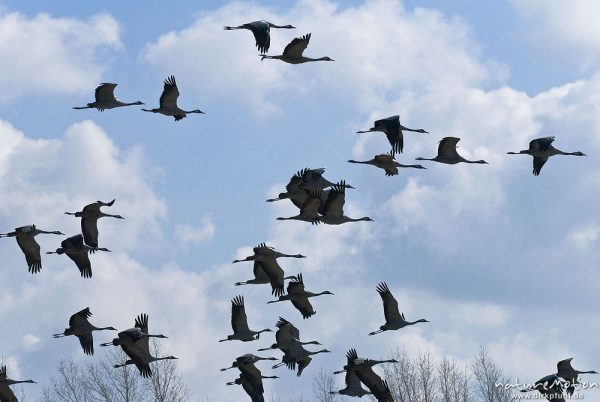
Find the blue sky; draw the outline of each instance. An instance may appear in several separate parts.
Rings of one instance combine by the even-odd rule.
[[[298,324],[306,338],[316,338],[335,353],[317,357],[299,381],[291,372],[277,372],[283,379],[268,385],[268,392],[281,393],[291,385],[308,387],[314,372],[339,366],[348,347],[356,346],[362,355],[381,356],[398,347],[450,355],[466,363],[483,343],[508,373],[528,379],[552,372],[556,361],[571,356],[584,368],[598,368],[597,322],[594,318],[599,279],[596,271],[600,225],[595,213],[600,198],[598,168],[600,116],[598,112],[600,30],[589,15],[599,15],[594,1],[447,2],[443,1],[386,1],[333,3],[323,0],[277,2],[177,2],[165,9],[164,3],[145,2],[143,7],[130,2],[75,3],[22,1],[0,3],[0,53],[6,62],[0,68],[0,186],[5,202],[0,207],[1,231],[28,224],[75,234],[79,223],[61,212],[75,210],[92,201],[118,199],[110,212],[125,215],[126,221],[100,221],[101,243],[114,253],[94,257],[94,279],[84,282],[67,259],[47,255],[41,275],[31,276],[14,241],[2,240],[0,250],[4,266],[0,279],[5,286],[0,317],[8,331],[2,335],[3,355],[19,374],[43,383],[62,355],[85,360],[74,340],[54,341],[48,336],[64,327],[71,313],[89,305],[97,322],[126,329],[139,312],[148,312],[157,330],[170,335],[168,345],[197,397],[233,398],[243,391],[221,386],[232,377],[217,370],[237,355],[265,346],[271,339],[242,345],[215,343],[229,332],[229,300],[238,293],[245,295],[252,327],[273,326],[279,314]],[[295,211],[289,204],[267,204],[264,200],[277,194],[296,170],[306,167],[326,167],[329,180],[344,179],[357,188],[347,192],[347,214],[373,217],[376,222],[327,227],[274,221]],[[317,316],[303,321],[290,306],[266,305],[268,290],[262,287],[233,288],[233,282],[248,279],[252,268],[229,263],[263,240],[285,252],[306,254],[306,261],[285,261],[286,273],[303,272],[309,289],[333,291],[337,296],[316,301]],[[389,149],[382,135],[356,135],[355,131],[368,128],[375,119],[395,114],[409,127],[423,127],[432,134],[407,133],[401,162],[432,156],[441,137],[461,136],[460,151],[467,158],[488,160],[490,165],[448,166],[429,163],[424,171],[404,171],[390,179],[377,169],[345,163],[349,159],[368,159]],[[222,27],[258,19],[298,26],[296,30],[273,31],[270,54],[277,54],[295,36],[313,32],[306,55],[331,57],[337,61],[293,66],[269,60],[260,62],[250,32],[225,32]],[[177,77],[180,107],[206,111],[179,121],[129,108],[103,112],[70,109],[91,101],[98,82],[117,82],[116,97],[156,108],[165,76]],[[365,335],[382,324],[383,316],[375,285],[387,281],[409,319],[427,317],[432,323],[372,338]],[[587,152],[588,158],[554,157],[538,177],[532,177],[530,157],[505,155],[525,148],[531,139],[555,134],[558,149]],[[43,251],[57,247],[58,239],[39,236]],[[209,365],[202,380],[196,374],[204,361]]]

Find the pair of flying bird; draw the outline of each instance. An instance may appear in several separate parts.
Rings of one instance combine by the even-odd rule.
[[[316,351],[310,351],[304,348],[304,345],[314,344],[315,345],[322,345],[317,341],[300,341],[300,331],[286,319],[280,317],[276,323],[277,330],[275,334],[276,342],[267,348],[257,349],[260,351],[273,350],[278,349],[284,353],[280,363],[274,365],[273,369],[280,367],[284,365],[289,369],[293,371],[297,369],[297,376],[299,377],[312,360],[312,356],[322,353],[330,353],[328,349],[323,349]]]
[[[398,363],[396,359],[384,360],[376,360],[363,358],[359,358],[356,349],[352,348],[346,353],[347,363],[342,370],[334,372],[334,374],[346,373],[345,380],[346,387],[336,392],[331,391],[331,394],[338,394],[360,398],[365,395],[371,394],[378,402],[395,402],[388,384],[379,375],[374,372],[373,366],[383,363]],[[370,390],[368,391],[362,387],[361,383],[365,385]]]
[[[250,397],[252,402],[264,402],[264,387],[261,379],[274,379],[280,377],[274,376],[263,376],[260,370],[254,364],[262,360],[277,360],[276,358],[272,357],[263,358],[252,354],[246,354],[236,358],[231,367],[220,369],[223,371],[233,368],[237,368],[240,372],[239,377],[233,381],[225,383],[228,385],[242,385],[243,389]]]
[[[160,334],[149,334],[148,329],[148,314],[140,314],[135,320],[134,327],[118,333],[117,338],[114,338],[111,342],[103,343],[99,346],[120,346],[130,359],[123,364],[113,366],[116,368],[125,366],[133,363],[139,370],[141,377],[148,378],[152,376],[152,372],[150,367],[150,363],[158,360],[177,359],[173,356],[161,357],[159,358],[151,355],[149,347],[149,338],[168,338],[164,335]],[[54,339],[73,335],[77,337],[85,354],[90,355],[94,355],[93,331],[106,330],[112,330],[116,331],[117,329],[111,326],[107,327],[97,327],[90,323],[89,318],[93,315],[88,307],[70,316],[69,327],[62,332],[53,335]]]
[[[311,169],[306,168],[297,172],[292,177],[286,187],[286,192],[280,193],[278,197],[273,199],[268,199],[267,202],[271,202],[288,199],[300,210],[298,215],[287,217],[278,217],[277,220],[296,220],[310,222],[314,224],[323,223],[331,225],[337,225],[349,222],[364,221],[372,221],[371,217],[353,218],[344,215],[345,195],[346,188],[354,188],[343,180],[335,184],[331,182],[323,177],[324,168]]]
[[[242,24],[238,26],[225,26],[224,30],[235,30],[244,29],[252,32],[255,38],[256,46],[261,54],[261,60],[268,59],[276,59],[291,64],[300,64],[308,62],[323,61],[335,61],[327,56],[316,58],[307,57],[303,55],[304,50],[306,49],[310,41],[311,33],[293,39],[284,49],[281,55],[270,56],[266,54],[270,47],[270,32],[271,28],[289,29],[296,29],[291,25],[286,25],[280,26],[264,20]]]
[[[311,341],[305,342],[300,340],[300,330],[284,318],[280,317],[275,326],[279,329],[275,333],[276,342],[269,347],[260,349],[258,351],[276,350],[279,349],[284,353],[280,363],[275,364],[272,368],[274,369],[284,365],[293,371],[297,369],[297,376],[301,376],[304,369],[309,365],[312,360],[311,356],[322,353],[329,353],[330,351],[326,349],[322,349],[318,351],[309,351],[303,347],[310,344],[321,345],[318,341]],[[223,368],[220,371],[224,371],[234,368],[238,368],[242,374],[238,379],[233,382],[227,383],[228,385],[239,384],[243,386],[245,391],[250,395],[253,401],[261,399],[263,391],[261,378],[279,378],[275,376],[266,377],[261,375],[259,370],[253,365],[260,360],[278,360],[273,357],[261,357],[251,354],[246,354],[239,357],[232,363],[231,367]],[[251,374],[250,378],[244,376],[243,374]],[[247,368],[251,370],[251,373],[246,373]]]
[[[316,313],[312,305],[308,299],[314,297],[327,294],[333,294],[329,291],[324,291],[319,293],[315,293],[305,290],[302,274],[285,277],[285,273],[276,260],[281,257],[302,258],[306,257],[298,253],[294,255],[281,253],[261,242],[259,245],[253,248],[254,254],[243,259],[239,260],[234,260],[233,263],[248,261],[252,261],[254,265],[253,270],[254,274],[254,278],[244,282],[236,282],[236,286],[251,284],[265,284],[270,283],[272,288],[272,294],[279,299],[267,302],[272,303],[287,301],[291,301],[295,308],[302,314],[303,318],[308,318]],[[243,298],[237,297],[232,300],[232,327],[234,331],[232,339],[251,340],[251,332],[258,336],[258,332],[253,331],[247,332],[247,326]],[[290,280],[287,287],[287,294],[285,294],[284,287],[286,279]]]
[[[97,251],[111,251],[106,248],[98,248],[98,236],[97,219],[104,217],[111,217],[119,219],[125,219],[121,216],[104,213],[100,208],[108,206],[112,206],[115,200],[107,203],[100,201],[86,205],[82,211],[72,213],[67,211],[65,214],[81,218],[81,227],[82,233],[68,238],[61,242],[61,247],[57,248],[55,252],[47,252],[47,254],[66,254],[77,265],[82,277],[89,278],[92,276],[91,264],[88,254]],[[28,267],[29,272],[34,273],[39,273],[42,268],[42,263],[40,251],[40,247],[35,238],[38,234],[48,234],[65,235],[59,231],[46,231],[39,229],[34,225],[28,225],[17,228],[12,232],[0,234],[0,237],[15,237],[19,246],[24,254]]]
[[[177,121],[181,120],[189,114],[193,113],[204,114],[204,112],[198,109],[187,111],[180,108],[177,104],[177,100],[180,94],[174,76],[172,75],[164,80],[163,91],[159,100],[159,108],[147,109],[142,108],[141,110],[146,112],[159,113],[168,116],[172,116]],[[114,83],[103,83],[95,89],[95,101],[89,103],[85,106],[81,107],[73,107],[73,109],[85,109],[94,108],[100,111],[121,107],[136,105],[145,105],[140,101],[125,103],[117,100],[114,94],[114,90],[118,84]]]

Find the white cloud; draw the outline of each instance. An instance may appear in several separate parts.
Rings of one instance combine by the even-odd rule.
[[[520,14],[529,20],[528,27],[535,36],[535,40],[543,42],[544,46],[560,46],[563,54],[571,54],[575,51],[583,64],[599,61],[597,55],[600,50],[600,28],[597,18],[600,13],[600,3],[594,0],[513,0],[514,5]]]
[[[589,247],[595,243],[598,238],[600,234],[600,227],[592,224],[585,227],[580,228],[576,229],[569,233],[568,238],[572,242],[577,246],[581,248],[585,248]]]
[[[186,224],[180,224],[175,227],[174,232],[175,237],[184,249],[186,249],[192,244],[196,244],[208,242],[214,238],[216,229],[212,220],[208,217],[204,217],[200,226],[194,226]]]
[[[24,347],[27,349],[31,350],[32,349],[36,349],[41,339],[39,337],[32,334],[25,334],[22,339]]]
[[[87,20],[68,18],[55,18],[45,14],[39,14],[31,18],[17,12],[0,13],[0,54],[3,62],[0,66],[0,83],[3,88],[0,100],[6,100],[27,92],[51,91],[59,93],[93,89],[98,83],[103,72],[110,64],[113,53],[122,48],[118,22],[108,14],[98,14]]]

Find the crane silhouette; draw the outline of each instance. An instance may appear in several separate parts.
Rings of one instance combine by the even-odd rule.
[[[398,304],[385,282],[380,282],[377,287],[377,291],[381,297],[383,304],[386,323],[380,327],[379,331],[370,332],[369,335],[375,335],[382,332],[390,330],[397,330],[401,328],[419,323],[429,322],[428,320],[422,319],[412,322],[406,321],[403,313],[401,314],[398,309]]]
[[[407,131],[423,133],[429,133],[423,129],[413,129],[405,127],[400,124],[399,115],[396,115],[375,121],[373,127],[367,130],[361,131],[357,131],[357,133],[384,132],[392,148],[392,152],[397,153],[402,153],[404,144],[403,137],[403,131]]]
[[[242,386],[244,390],[251,398],[252,402],[264,402],[264,388],[262,383],[262,379],[275,379],[279,377],[275,376],[263,376],[261,372],[253,363],[251,363],[238,367],[240,374],[238,378],[231,382],[227,382],[226,385],[234,385],[238,384]]]
[[[294,306],[302,315],[304,319],[308,318],[316,313],[308,299],[312,297],[323,295],[333,295],[333,293],[327,290],[319,293],[315,293],[305,290],[302,274],[299,274],[289,282],[287,289],[287,295],[283,295],[279,296],[278,300],[269,301],[268,304],[290,300]]]
[[[61,242],[61,247],[57,248],[55,252],[46,252],[46,254],[65,254],[75,263],[79,270],[82,277],[91,279],[92,275],[91,263],[88,254],[98,251],[102,251],[111,252],[106,248],[91,247],[84,244],[84,236],[80,234],[67,238]]]
[[[111,207],[116,200],[114,199],[108,203],[100,201],[86,205],[81,212],[65,212],[65,214],[81,218],[81,228],[85,244],[91,247],[98,247],[98,235],[97,220],[103,217],[110,217],[118,219],[126,219],[119,215],[108,214],[99,209],[102,207]]]
[[[236,30],[243,29],[250,30],[253,34],[256,42],[256,46],[259,52],[263,53],[267,53],[269,49],[270,45],[270,28],[283,29],[295,29],[295,27],[291,25],[284,25],[280,26],[264,20],[263,20],[246,23],[238,26],[225,26],[224,29],[227,30]]]
[[[563,379],[567,382],[567,386],[566,390],[569,396],[573,394],[576,385],[580,384],[578,378],[579,374],[599,374],[593,370],[585,371],[581,371],[577,370],[572,367],[571,362],[574,358],[567,358],[569,359],[562,360],[557,363],[557,371],[556,375]]]
[[[570,152],[564,152],[552,146],[555,136],[539,138],[530,141],[528,149],[517,152],[507,152],[507,154],[513,155],[524,154],[533,156],[533,175],[537,177],[540,173],[542,168],[550,156],[558,155],[587,156],[580,151]]]
[[[128,330],[118,333],[119,344],[124,352],[128,355],[129,359],[122,364],[117,364],[112,367],[118,368],[133,364],[138,368],[140,375],[144,378],[149,378],[153,375],[149,363],[162,360],[178,359],[174,356],[156,357],[151,354],[149,348],[149,336],[136,337],[138,332]],[[148,314],[140,314],[135,321],[135,327],[140,329],[142,334],[148,334]],[[131,334],[136,334],[133,338]]]
[[[467,163],[474,164],[488,164],[486,161],[482,160],[473,161],[464,159],[463,157],[459,155],[456,149],[457,145],[461,138],[453,137],[444,137],[439,143],[438,149],[438,153],[436,157],[429,159],[427,158],[417,157],[416,160],[427,160],[447,164]]]
[[[378,402],[394,402],[394,400],[387,382],[383,381],[380,376],[375,373],[372,368],[376,365],[383,363],[399,363],[394,359],[381,361],[362,358],[358,358],[357,351],[353,348],[346,353],[347,363],[343,368],[343,370],[334,372],[335,375],[343,372],[350,373],[348,372],[354,373],[363,384],[367,387]]]
[[[6,365],[0,366],[0,402],[18,402],[17,398],[13,392],[9,387],[11,385],[23,383],[37,383],[32,380],[12,380],[7,377],[7,369]]]
[[[225,368],[220,369],[220,371],[225,371],[234,368],[239,368],[248,365],[257,363],[258,361],[267,360],[278,360],[277,358],[271,357],[262,357],[252,354],[244,354],[244,355],[237,357],[235,361],[232,363],[231,367]]]
[[[65,329],[63,333],[54,334],[53,337],[57,338],[74,335],[79,339],[82,349],[86,355],[93,355],[94,353],[93,340],[92,331],[107,330],[116,330],[116,328],[110,326],[108,327],[97,327],[91,324],[88,320],[92,315],[88,306],[86,308],[72,315],[69,320],[69,327]]]
[[[389,153],[385,154],[378,154],[372,159],[365,161],[348,160],[349,163],[360,164],[368,164],[384,170],[386,176],[393,176],[398,175],[398,168],[408,168],[427,169],[421,165],[416,164],[411,166],[411,164],[407,165],[402,164],[395,160],[395,155],[394,151],[390,151]]]
[[[95,90],[95,101],[87,104],[87,106],[81,107],[73,107],[73,109],[81,110],[82,109],[95,108],[99,111],[103,111],[107,109],[111,109],[121,107],[135,105],[144,105],[144,103],[140,101],[129,103],[124,103],[117,100],[114,95],[114,90],[118,84],[114,83],[101,83]]]
[[[198,109],[187,111],[183,110],[177,106],[177,100],[180,94],[174,76],[172,75],[164,80],[164,88],[159,101],[159,108],[147,109],[140,109],[146,112],[159,113],[168,116],[174,117],[176,121],[182,120],[184,118],[189,114],[193,113],[204,114],[204,112]]]
[[[237,263],[247,261],[254,261],[254,271],[256,280],[247,281],[246,283],[258,283],[263,281],[265,279],[260,277],[260,271],[264,272],[270,283],[272,288],[272,295],[279,296],[284,293],[284,280],[294,278],[294,276],[285,277],[283,270],[277,261],[277,258],[283,257],[306,258],[301,255],[289,255],[280,253],[269,247],[264,243],[260,243],[258,246],[254,247],[254,255],[241,260],[234,260],[233,263]],[[243,282],[239,282],[238,284],[246,284]],[[256,278],[257,273],[259,276]]]
[[[317,341],[310,341],[306,342],[300,341],[300,334],[299,329],[282,317],[280,317],[276,323],[277,330],[275,335],[276,339],[276,343],[267,348],[258,349],[258,351],[264,351],[276,349],[284,350],[292,348],[297,344],[304,345],[312,344],[317,345],[322,345]]]
[[[249,329],[246,316],[244,300],[243,296],[237,296],[232,299],[231,320],[231,325],[234,333],[219,341],[220,342],[232,340],[238,340],[246,342],[259,339],[260,333],[265,332],[272,332],[272,330],[268,328],[258,331],[254,331]]]
[[[323,214],[317,218],[316,223],[323,223],[331,225],[338,225],[350,222],[367,221],[374,221],[369,217],[355,218],[351,218],[345,215],[344,212],[343,207],[345,203],[345,182],[342,180],[330,189],[326,199],[320,203],[318,213]]]
[[[276,59],[292,64],[299,64],[308,62],[323,61],[335,61],[329,57],[312,58],[304,56],[303,53],[309,43],[311,36],[311,32],[299,38],[295,38],[285,47],[283,52],[281,55],[271,56],[263,54],[261,56],[261,60],[268,59]]]
[[[28,225],[26,226],[18,227],[12,232],[0,234],[0,238],[5,237],[16,237],[17,243],[24,254],[28,267],[28,271],[33,274],[40,272],[42,268],[40,251],[40,247],[34,238],[39,234],[49,234],[64,235],[64,233],[57,231],[46,231],[39,229],[34,225]]]

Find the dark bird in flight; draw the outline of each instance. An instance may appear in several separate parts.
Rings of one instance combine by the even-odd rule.
[[[557,363],[557,371],[556,375],[562,378],[567,382],[567,386],[566,390],[569,396],[573,394],[576,385],[580,384],[578,378],[579,374],[599,374],[593,370],[585,371],[581,371],[577,370],[572,367],[571,362],[574,358],[568,358]]]
[[[57,248],[55,252],[46,252],[46,254],[65,254],[75,263],[79,270],[83,278],[92,278],[92,273],[91,264],[88,253],[93,253],[96,251],[104,251],[111,252],[106,248],[91,247],[84,244],[83,235],[79,234],[68,238],[61,242],[61,247]]]
[[[333,295],[333,293],[327,290],[319,293],[315,293],[305,290],[302,274],[299,274],[289,282],[287,289],[287,295],[283,295],[279,296],[278,300],[269,301],[267,304],[285,301],[289,300],[302,315],[305,320],[316,313],[313,308],[308,298],[314,297],[327,294],[328,295]]]
[[[537,391],[544,396],[547,400],[552,401],[565,402],[564,394],[565,388],[565,384],[563,379],[559,377],[555,374],[551,374],[546,376],[535,382],[533,386],[529,388],[523,389],[519,392],[524,392]]]
[[[264,243],[261,243],[253,249],[254,255],[241,260],[234,260],[233,263],[243,262],[244,261],[254,261],[254,272],[256,279],[245,282],[239,282],[235,284],[260,283],[265,279],[260,276],[262,270],[268,279],[266,283],[270,283],[272,288],[272,295],[279,296],[284,293],[284,280],[294,278],[294,276],[286,277],[283,270],[277,262],[277,258],[283,257],[306,258],[301,255],[289,255],[278,252]]]
[[[277,349],[284,351],[293,347],[297,344],[304,345],[312,344],[317,345],[322,345],[317,341],[310,341],[306,342],[300,341],[300,334],[299,329],[282,317],[280,317],[276,324],[277,329],[275,336],[277,341],[269,347],[260,349],[257,351],[263,351]]]
[[[119,368],[132,364],[136,366],[143,378],[149,378],[153,375],[149,364],[155,361],[177,359],[175,356],[159,357],[152,356],[149,349],[149,335],[140,337],[137,336],[137,332],[128,330],[118,333],[119,345],[129,358],[125,363],[114,365],[113,368]],[[140,314],[135,321],[135,327],[140,329],[142,334],[148,334],[148,314]],[[156,336],[160,338],[165,336]]]
[[[260,21],[255,21],[238,26],[225,26],[224,29],[227,30],[234,30],[245,29],[250,30],[253,34],[256,42],[256,46],[259,52],[263,53],[267,53],[269,49],[270,45],[270,28],[295,29],[295,27],[291,25],[286,25],[280,26],[264,20]]]
[[[405,127],[400,124],[399,115],[396,115],[375,121],[373,127],[364,131],[357,131],[357,133],[382,132],[385,133],[388,140],[392,147],[392,152],[397,153],[402,153],[404,144],[403,139],[403,131],[409,131],[423,133],[429,133],[423,129],[413,129]]]
[[[394,400],[388,385],[381,377],[374,372],[372,368],[377,364],[386,363],[398,363],[398,361],[394,359],[381,361],[362,358],[358,358],[357,351],[353,348],[346,353],[348,363],[343,368],[343,370],[335,372],[334,374],[338,374],[344,372],[353,372],[363,384],[367,387],[378,402],[394,402]]]
[[[579,151],[573,152],[564,152],[551,145],[555,138],[555,136],[533,139],[529,144],[529,148],[526,150],[522,150],[518,152],[507,152],[507,154],[513,155],[524,154],[533,156],[533,175],[538,176],[542,168],[547,161],[549,157],[556,155],[564,155],[585,156],[587,155]]]
[[[144,105],[144,103],[140,101],[129,103],[124,103],[117,100],[114,95],[114,90],[118,84],[114,83],[103,83],[97,87],[95,91],[95,102],[88,103],[86,107],[73,107],[73,109],[82,109],[95,108],[99,111],[103,111],[106,109],[110,109],[120,107],[135,105]]]
[[[361,381],[353,370],[349,368],[353,366],[354,362],[358,357],[355,349],[350,349],[346,356],[347,356],[347,365],[343,367],[349,369],[345,370],[345,381],[346,387],[336,392],[330,391],[331,394],[339,394],[354,397],[362,398],[362,396],[373,393],[364,389],[361,384]]]
[[[179,96],[179,92],[177,86],[174,75],[173,75],[164,80],[164,88],[159,101],[159,108],[149,109],[140,109],[147,112],[159,113],[168,116],[173,116],[176,121],[182,120],[183,118],[187,117],[187,114],[194,113],[204,114],[204,112],[198,109],[187,111],[183,110],[177,106],[177,100]]]
[[[408,168],[427,169],[421,165],[406,165],[402,164],[395,160],[395,155],[393,151],[391,151],[387,154],[381,154],[377,155],[372,159],[365,161],[348,160],[349,163],[360,164],[368,164],[384,170],[386,176],[393,176],[398,175],[398,168]]]
[[[25,256],[28,267],[28,271],[33,274],[35,273],[39,273],[42,268],[41,262],[40,247],[34,238],[39,234],[50,234],[65,235],[59,231],[46,231],[39,229],[34,225],[28,225],[26,226],[18,227],[12,232],[0,234],[0,238],[5,237],[16,237],[17,242]]]
[[[446,164],[455,164],[463,162],[465,163],[480,164],[489,164],[483,160],[472,161],[464,159],[463,157],[459,155],[456,149],[457,148],[457,144],[460,140],[460,138],[454,137],[444,137],[439,143],[438,149],[438,153],[436,157],[430,159],[419,157],[416,158],[416,160],[428,160]]]
[[[66,328],[63,333],[54,334],[53,337],[58,338],[66,336],[75,335],[79,340],[85,354],[90,355],[94,354],[93,340],[92,331],[103,330],[116,330],[116,328],[110,327],[104,327],[100,328],[91,324],[88,320],[92,315],[88,307],[72,315],[69,320],[69,328]]]
[[[260,333],[265,332],[272,332],[272,330],[268,328],[258,331],[249,330],[245,308],[244,300],[243,296],[237,296],[232,299],[231,318],[231,325],[234,333],[219,341],[220,342],[232,340],[238,340],[246,342],[259,339]]]
[[[259,361],[264,360],[278,360],[277,358],[271,357],[261,357],[256,355],[250,354],[246,354],[236,358],[236,360],[232,363],[231,367],[225,368],[220,369],[220,371],[225,371],[234,368],[239,368],[247,365],[254,364]]]
[[[134,327],[121,332],[110,342],[100,344],[100,346],[121,346],[122,342],[121,336],[125,335],[126,337],[125,341],[129,341],[136,342],[140,340],[145,337],[149,337],[162,338],[164,339],[169,337],[162,334],[150,334],[142,332],[142,328],[145,328],[147,331],[147,314],[140,314],[135,320]]]
[[[305,199],[300,208],[299,214],[294,216],[286,217],[277,217],[276,220],[295,220],[307,222],[314,224],[318,223],[320,218],[319,213],[319,209],[322,202],[323,193],[320,189],[319,190],[307,192]]]
[[[81,228],[85,243],[92,248],[98,247],[98,236],[97,219],[104,217],[111,217],[119,219],[125,219],[120,215],[113,215],[105,213],[99,208],[104,207],[110,207],[114,204],[115,200],[115,199],[107,203],[100,201],[86,205],[82,211],[71,213],[73,212],[65,212],[65,214],[77,217],[81,217]]]
[[[13,392],[9,387],[11,385],[23,383],[37,383],[32,380],[12,380],[7,377],[7,370],[6,365],[0,366],[0,402],[18,402],[17,398]]]
[[[311,191],[323,190],[334,185],[336,183],[331,182],[323,177],[323,173],[325,172],[325,168],[309,169],[311,168],[305,168],[295,173],[286,186],[286,192],[278,194],[278,198],[268,199],[267,202],[272,202],[286,199],[290,199],[295,206],[300,209],[310,194]],[[345,188],[355,188],[346,183]],[[323,192],[323,196],[328,193]]]
[[[338,225],[350,222],[367,221],[374,221],[369,217],[355,218],[351,218],[345,215],[344,212],[343,207],[345,203],[345,188],[346,190],[345,182],[342,180],[330,189],[326,199],[321,201],[318,212],[321,214],[315,222],[316,223],[323,223],[331,225]]]
[[[370,332],[369,335],[373,335],[390,330],[397,330],[407,326],[430,321],[422,319],[412,322],[405,321],[404,314],[399,312],[397,300],[394,297],[385,282],[380,282],[377,287],[377,291],[381,297],[383,304],[386,323],[380,327],[379,331]]]
[[[254,254],[243,259],[237,259],[232,262],[235,263],[246,261],[262,261],[284,257],[293,258],[306,258],[306,256],[299,254],[287,254],[276,251],[273,247],[267,246],[266,243],[261,243],[254,247],[253,250]]]
[[[242,385],[244,390],[251,398],[251,402],[264,402],[264,388],[262,383],[262,379],[274,379],[280,377],[274,376],[263,376],[261,372],[254,364],[252,363],[239,367],[240,373],[239,377],[235,380],[231,382],[227,382],[226,385]]]
[[[321,214],[314,223],[324,223],[328,225],[339,225],[350,222],[355,222],[364,221],[371,222],[374,220],[366,216],[359,218],[351,218],[345,215],[344,214],[344,205],[346,202],[346,182],[343,180],[331,187],[326,199],[321,198],[321,201],[319,205],[319,213]]]
[[[274,56],[270,56],[263,54],[261,56],[261,60],[268,59],[277,59],[292,64],[298,64],[317,61],[335,61],[327,56],[319,58],[312,58],[304,56],[303,53],[309,43],[311,36],[311,32],[299,38],[295,38],[284,48],[283,54]]]

